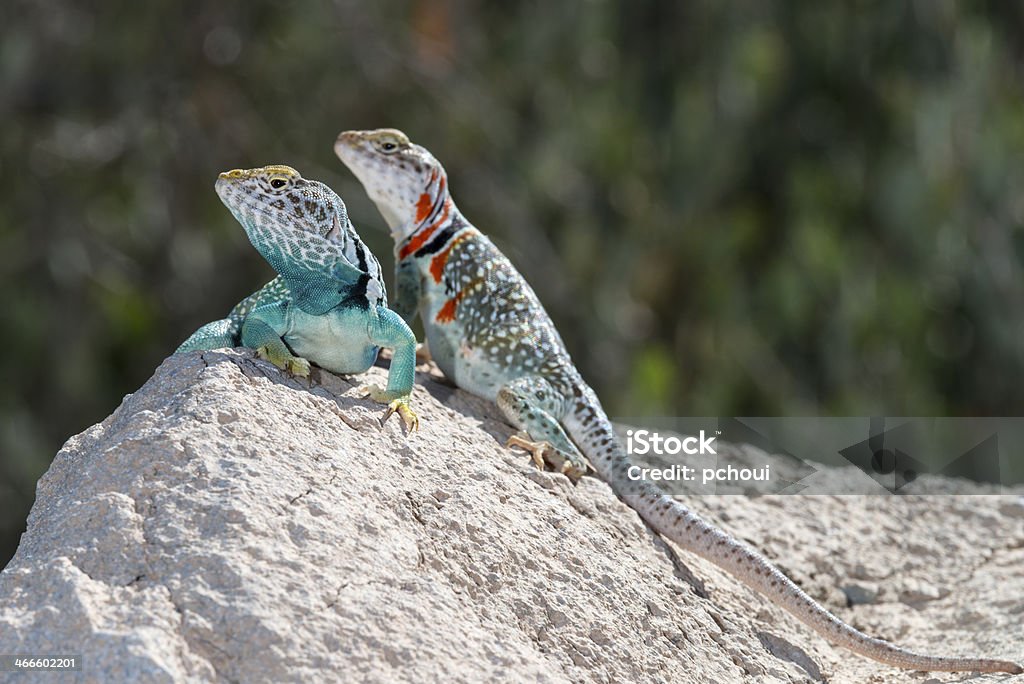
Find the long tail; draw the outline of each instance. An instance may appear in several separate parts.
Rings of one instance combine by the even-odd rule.
[[[870,637],[842,621],[815,601],[758,552],[713,526],[680,503],[645,481],[632,480],[626,475],[630,463],[593,391],[584,384],[581,388],[583,400],[575,403],[576,408],[564,421],[565,428],[602,477],[624,501],[634,508],[652,528],[684,549],[705,558],[791,613],[828,641],[880,662],[907,669],[930,671],[998,672],[1021,674],[1024,668],[1013,662],[989,659],[928,656],[910,651],[880,639]]]

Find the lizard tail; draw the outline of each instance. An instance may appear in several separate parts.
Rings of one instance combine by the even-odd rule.
[[[588,386],[582,385],[574,408],[564,421],[566,430],[603,479],[656,531],[682,548],[710,561],[792,614],[828,641],[880,662],[906,669],[932,671],[1003,672],[1017,674],[1024,672],[1020,665],[1006,660],[928,656],[905,649],[883,640],[871,637],[840,620],[813,599],[758,552],[709,523],[682,504],[646,481],[630,479],[627,472],[631,464],[595,394]]]

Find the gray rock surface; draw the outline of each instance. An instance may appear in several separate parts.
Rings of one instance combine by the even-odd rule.
[[[170,358],[105,421],[70,439],[38,485],[37,498],[17,555],[0,575],[0,653],[80,654],[85,665],[79,674],[10,676],[12,681],[169,682],[173,681],[578,682],[887,682],[1006,681],[1006,676],[932,675],[899,672],[831,647],[789,616],[707,563],[664,545],[601,481],[585,477],[575,486],[562,475],[536,471],[525,455],[501,447],[510,430],[491,407],[422,373],[414,396],[423,429],[407,438],[396,419],[379,427],[380,406],[361,398],[356,383],[385,381],[382,368],[348,381],[316,370],[312,389],[243,352],[226,350]],[[1024,658],[1019,626],[1024,616],[1024,507],[1019,496],[903,497],[692,496],[686,502],[768,554],[808,591],[845,619],[866,631],[926,651]],[[843,587],[871,587],[856,603],[848,609]]]

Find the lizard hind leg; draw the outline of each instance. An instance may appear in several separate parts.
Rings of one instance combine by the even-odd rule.
[[[540,467],[546,462],[555,469],[577,479],[588,471],[589,464],[564,431],[556,417],[560,398],[548,381],[536,376],[525,376],[512,381],[500,388],[496,398],[497,405],[510,423],[529,435],[529,440],[513,434],[505,446],[522,448],[530,452],[534,462]]]
[[[257,355],[268,360],[280,369],[288,371],[297,376],[309,378],[310,372],[310,364],[308,360],[294,355],[284,342],[280,336],[269,323],[254,316],[249,316],[242,325],[242,341],[245,346],[256,350]]]

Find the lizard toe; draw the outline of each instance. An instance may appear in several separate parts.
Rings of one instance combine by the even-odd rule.
[[[511,448],[517,447],[527,451],[536,467],[542,470],[544,469],[546,461],[550,462],[551,456],[546,455],[554,451],[550,443],[543,441],[533,441],[518,435],[511,435],[506,442],[506,447]]]
[[[309,378],[311,370],[310,362],[306,359],[301,357],[294,357],[287,362],[288,368],[294,376]]]
[[[406,400],[396,400],[389,405],[394,407],[394,411],[397,411],[402,418],[406,428],[407,432],[419,431],[419,420],[418,416],[411,408]]]
[[[365,398],[369,398],[373,401],[380,403],[389,403],[393,400],[388,395],[386,390],[375,384],[361,386],[357,391],[361,393]]]
[[[571,480],[576,480],[587,472],[589,465],[583,458],[575,454],[564,452],[546,441],[534,441],[518,435],[511,435],[505,445],[510,448],[517,447],[526,450],[531,456],[533,462],[538,468],[543,469],[547,463],[551,468],[568,476]]]
[[[390,402],[387,409],[379,421],[382,427],[386,422],[395,412],[401,416],[407,432],[419,431],[419,420],[418,416],[409,405],[407,397],[403,397]]]

